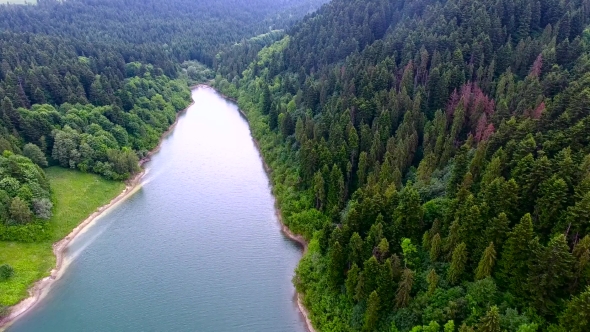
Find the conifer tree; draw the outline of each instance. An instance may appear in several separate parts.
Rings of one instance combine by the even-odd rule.
[[[500,321],[500,317],[499,310],[497,306],[492,306],[486,314],[480,321],[478,327],[478,331],[485,332],[501,332]]]
[[[349,264],[361,264],[363,259],[363,245],[364,247],[363,240],[357,232],[354,232],[350,239],[348,247],[349,252],[348,259]]]
[[[403,272],[396,295],[395,302],[395,307],[399,309],[399,308],[403,308],[407,306],[410,302],[411,298],[410,294],[413,286],[415,273],[411,270],[406,268]]]
[[[541,247],[537,248],[534,253],[534,258],[531,263],[529,275],[529,291],[532,298],[537,309],[546,314],[551,313],[572,276],[572,270],[574,263],[572,255],[569,251],[569,247],[563,234],[558,234],[551,240],[545,248]]]
[[[562,313],[559,318],[560,325],[570,332],[585,332],[590,330],[590,285],[585,291],[568,301],[565,309]]]
[[[572,253],[574,257],[574,267],[573,282],[571,283],[570,292],[573,293],[577,292],[581,288],[583,288],[589,284],[590,278],[590,235],[587,235],[583,238],[575,245]]]
[[[363,331],[374,331],[376,327],[377,323],[379,319],[379,312],[381,308],[380,298],[377,291],[373,291],[370,295],[367,304],[367,308],[364,319]]]
[[[492,241],[489,246],[486,248],[475,272],[475,280],[480,280],[485,278],[491,276],[493,267],[494,267],[496,260],[496,252]]]
[[[451,284],[455,284],[460,281],[461,277],[465,270],[465,266],[467,262],[467,249],[466,244],[462,242],[454,249],[451,262],[449,269],[447,273],[447,281]]]
[[[428,274],[427,276],[428,290],[428,294],[430,295],[434,294],[435,291],[438,285],[439,280],[439,276],[438,275],[434,269],[431,269]]]
[[[497,251],[500,251],[508,233],[510,231],[509,222],[508,218],[506,214],[502,212],[496,217],[492,219],[485,231],[484,238],[486,241],[486,243],[493,242],[498,249]]]
[[[355,297],[356,288],[358,284],[360,270],[356,264],[354,262],[352,266],[347,273],[347,277],[345,283],[345,284],[347,295],[350,301],[352,301]]]
[[[439,234],[438,233],[433,236],[431,243],[430,250],[430,260],[433,262],[437,261],[439,257],[441,249],[441,239]]]
[[[313,185],[315,194],[316,204],[316,209],[321,210],[324,204],[325,200],[326,193],[325,192],[325,183],[321,172],[319,170],[314,176],[313,181]]]
[[[344,276],[343,272],[346,263],[346,259],[342,247],[337,240],[335,243],[331,245],[329,252],[330,257],[329,264],[329,273],[331,284],[334,288],[339,287],[342,283]]]
[[[528,263],[532,257],[532,251],[530,247],[530,243],[533,239],[534,235],[531,214],[526,214],[510,233],[504,245],[500,262],[501,272],[501,278],[508,288],[514,294],[524,296],[522,287],[526,282],[528,274]]]

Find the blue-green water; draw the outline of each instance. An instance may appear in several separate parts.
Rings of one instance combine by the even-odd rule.
[[[291,278],[301,254],[297,245],[282,235],[274,211],[274,202],[259,154],[253,143],[247,123],[240,116],[235,105],[227,102],[210,89],[198,89],[192,92],[195,103],[181,118],[177,126],[147,166],[148,171],[142,189],[99,219],[95,225],[73,242],[67,253],[73,261],[62,278],[57,281],[46,298],[36,307],[9,328],[9,332],[38,331],[266,331],[278,332],[305,331],[305,324],[297,309]]]

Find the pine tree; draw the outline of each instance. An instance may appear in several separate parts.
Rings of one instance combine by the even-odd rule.
[[[400,193],[399,204],[395,211],[393,216],[394,220],[395,233],[404,235],[419,244],[420,235],[422,231],[423,213],[422,205],[420,200],[420,196],[416,189],[410,185],[406,185]]]
[[[571,283],[570,292],[574,293],[580,289],[588,285],[590,280],[590,235],[587,235],[583,238],[575,245],[572,253],[574,257],[574,269],[573,282]]]
[[[360,270],[354,262],[352,266],[350,269],[347,273],[347,277],[345,283],[346,290],[348,298],[352,302],[355,297],[356,287],[357,287],[359,278]]]
[[[435,291],[438,285],[439,280],[439,276],[438,275],[434,269],[431,269],[428,274],[427,276],[428,290],[427,294],[430,295],[434,294]]]
[[[267,115],[271,112],[272,104],[272,99],[270,90],[268,85],[264,84],[262,88],[262,99],[261,103],[262,107],[261,108],[263,114]]]
[[[561,178],[557,176],[554,176],[540,184],[539,194],[535,206],[535,213],[538,217],[539,231],[546,233],[550,231],[556,220],[558,220],[568,200],[568,187],[565,181]]]
[[[536,308],[545,314],[550,314],[557,304],[557,302],[562,295],[572,276],[572,267],[574,263],[572,255],[569,251],[569,247],[563,233],[553,237],[545,248],[541,247],[537,248],[534,253],[534,258],[531,263],[528,282],[530,295],[534,302]]]
[[[467,249],[466,244],[462,242],[454,249],[451,262],[449,269],[447,273],[447,281],[451,284],[455,284],[461,280],[461,277],[465,270],[465,266],[467,262]]]
[[[411,298],[410,294],[413,286],[415,273],[409,269],[405,269],[402,274],[402,277],[400,281],[396,295],[395,302],[395,307],[399,309],[399,308],[403,308],[407,306],[410,302]]]
[[[497,251],[501,251],[503,245],[507,235],[510,230],[508,216],[504,213],[500,213],[498,216],[492,219],[485,231],[484,238],[486,243],[493,242],[498,249]]]
[[[585,291],[568,301],[565,309],[560,315],[559,319],[561,326],[570,332],[586,332],[590,330],[590,285]]]
[[[499,265],[501,268],[501,277],[498,279],[503,281],[511,292],[524,298],[525,294],[522,285],[526,284],[528,273],[528,264],[533,254],[530,245],[534,235],[531,215],[527,213],[508,235],[508,239],[504,245]]]
[[[367,304],[367,308],[364,319],[363,331],[374,331],[376,327],[377,323],[379,319],[379,314],[381,307],[380,299],[377,291],[373,291],[370,295]]]
[[[435,263],[438,259],[440,254],[441,248],[441,239],[439,234],[438,233],[433,236],[433,237],[431,241],[430,252],[430,260]]]
[[[337,241],[330,247],[329,254],[330,259],[329,262],[329,275],[332,287],[337,288],[342,284],[344,277],[344,268],[346,263],[346,259],[342,248],[339,242]]]
[[[319,171],[314,175],[313,182],[313,186],[315,194],[316,204],[316,209],[321,210],[324,205],[326,193],[325,192],[325,183],[321,172]]]
[[[475,272],[475,280],[480,280],[485,278],[491,276],[493,267],[494,267],[496,260],[496,252],[492,241],[489,246],[486,248],[482,257]]]
[[[500,317],[499,310],[497,306],[492,306],[486,314],[480,321],[478,328],[478,332],[501,332],[500,321]]]
[[[459,234],[459,226],[460,228],[459,222],[456,218],[452,223],[450,227],[448,236],[445,240],[445,249],[447,253],[447,259],[450,260],[456,247],[458,246],[461,240]]]
[[[349,250],[348,261],[351,264],[361,264],[363,259],[363,248],[364,244],[362,239],[358,233],[354,232],[351,237],[349,242],[348,249]]]

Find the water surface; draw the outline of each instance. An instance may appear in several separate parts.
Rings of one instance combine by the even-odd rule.
[[[96,224],[74,241],[68,251],[71,264],[62,278],[57,281],[46,298],[40,304],[9,328],[9,332],[54,331],[242,331],[306,332],[304,321],[297,310],[291,278],[301,254],[297,245],[282,235],[274,211],[274,202],[259,154],[254,145],[246,121],[241,118],[235,105],[224,100],[212,90],[202,88],[193,91],[194,104],[181,118],[173,133],[164,141],[160,150],[147,165],[147,172],[142,189],[100,218]]]

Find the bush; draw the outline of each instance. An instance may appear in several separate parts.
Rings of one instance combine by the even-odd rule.
[[[14,270],[11,266],[7,264],[4,264],[0,266],[0,281],[5,281],[11,278],[14,274]]]

